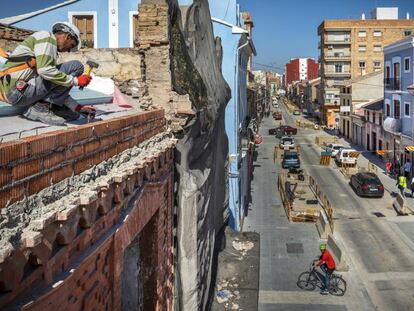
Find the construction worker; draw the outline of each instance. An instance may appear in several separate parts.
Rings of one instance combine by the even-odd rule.
[[[7,58],[6,62],[0,69],[0,100],[12,105],[25,108],[23,116],[30,120],[37,121],[52,125],[63,125],[68,120],[78,119],[81,113],[93,119],[96,110],[90,106],[81,106],[68,94],[73,86],[87,86],[92,79],[90,75],[85,75],[83,65],[78,61],[70,61],[57,65],[58,52],[73,52],[78,51],[81,45],[80,32],[76,26],[67,22],[58,22],[53,25],[52,32],[44,31],[36,32],[26,38],[10,55],[6,55],[1,49],[2,56]]]
[[[400,174],[397,180],[397,184],[400,191],[402,197],[405,198],[405,190],[407,187],[407,179],[404,175]]]
[[[321,243],[320,246],[321,255],[315,266],[318,267],[324,272],[325,276],[325,283],[323,289],[322,287],[320,293],[324,295],[328,295],[329,288],[330,278],[332,274],[336,267],[336,264],[331,253],[327,250],[327,246],[326,243]]]

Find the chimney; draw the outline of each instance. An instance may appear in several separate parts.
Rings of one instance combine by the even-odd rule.
[[[410,18],[410,14],[408,11],[406,14],[406,19],[409,20]]]
[[[365,13],[362,13],[361,18],[363,20],[365,20]]]

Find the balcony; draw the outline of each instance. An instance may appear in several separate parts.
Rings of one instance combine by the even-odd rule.
[[[383,127],[385,131],[392,133],[399,133],[401,132],[402,124],[401,119],[397,119],[390,117],[386,117],[383,123]]]
[[[399,78],[385,78],[384,81],[384,86],[385,90],[392,91],[400,91],[401,89],[401,79]]]
[[[340,106],[340,99],[339,97],[337,98],[325,98],[325,104],[334,105]]]
[[[331,53],[329,54],[325,54],[325,60],[328,61],[351,61],[351,57],[350,53]]]
[[[346,44],[351,44],[351,39],[350,37],[346,37],[344,38],[342,39],[344,40],[335,40],[327,38],[326,39],[324,42],[325,45],[334,45],[343,44],[341,45]]]
[[[351,72],[349,71],[338,72],[332,71],[325,71],[324,73],[325,77],[349,77],[351,76]]]

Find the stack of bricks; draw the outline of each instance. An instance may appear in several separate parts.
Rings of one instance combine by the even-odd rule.
[[[151,238],[156,242],[155,252],[149,252],[145,249],[140,250],[143,256],[151,256],[146,260],[151,266],[142,267],[152,272],[156,288],[148,294],[158,310],[173,310],[173,288],[174,280],[172,251],[173,243],[173,212],[174,156],[175,140],[171,140],[142,161],[131,159],[125,167],[118,167],[116,173],[107,175],[90,192],[82,193],[72,202],[67,202],[64,209],[48,211],[35,226],[24,228],[19,241],[0,250],[0,310],[4,307],[20,308],[24,310],[122,310],[122,275],[125,250],[144,230],[149,223],[155,223],[155,228],[142,238]],[[90,125],[72,130],[55,132],[48,135],[17,142],[24,144],[1,153],[3,161],[17,165],[26,161],[40,160],[43,166],[47,163],[59,163],[53,156],[63,151],[66,161],[70,161],[71,173],[76,174],[95,162],[119,153],[162,130],[164,121],[163,111],[154,111]],[[74,140],[82,142],[72,161],[68,160],[67,153],[72,154]],[[33,174],[40,168],[37,166],[29,172]],[[52,149],[54,153],[46,155]]]
[[[149,4],[141,3],[139,6],[138,27],[138,34],[137,34],[139,48],[143,49],[147,48],[151,46],[168,45],[169,44],[168,23],[168,4]]]
[[[165,130],[165,120],[163,110],[158,110],[94,123],[68,129],[52,132],[0,144],[0,208],[34,194],[73,175],[76,175],[109,158],[114,156]]]
[[[0,39],[15,41],[23,41],[25,38],[33,33],[33,31],[14,27],[1,24],[0,25]]]

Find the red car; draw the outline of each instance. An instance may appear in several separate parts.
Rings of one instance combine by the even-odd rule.
[[[296,135],[297,133],[297,128],[292,127],[288,125],[284,125],[279,127],[282,128],[284,134],[287,135]]]

